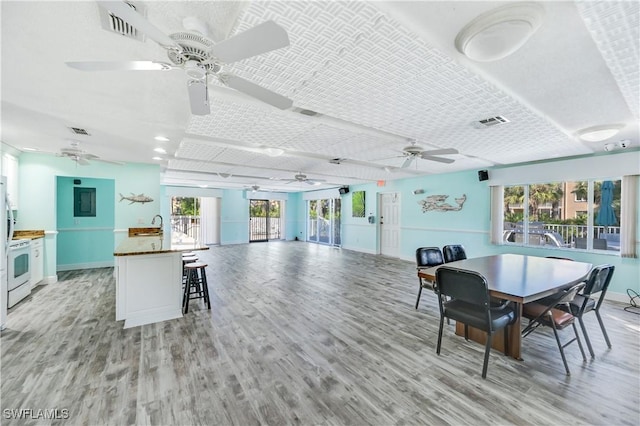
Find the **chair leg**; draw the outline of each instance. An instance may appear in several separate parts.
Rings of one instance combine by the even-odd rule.
[[[608,337],[603,321],[601,317],[598,309],[596,309],[595,312],[600,325],[602,331],[606,342],[608,347],[611,348],[612,346]]]
[[[439,325],[439,330],[437,344],[437,349],[436,351],[439,356],[440,353],[442,336],[443,332],[444,318],[441,314]]]
[[[421,295],[422,289],[422,284],[421,286],[420,284],[419,291],[416,302],[415,309],[418,309],[418,307]]]
[[[570,372],[566,358],[564,353],[563,346],[561,343],[557,330],[554,323],[552,322],[551,321],[553,331],[555,336],[560,353],[563,361],[566,372],[566,373],[569,377],[570,373]]]
[[[585,361],[587,360],[586,355],[583,348],[581,341],[579,337],[578,330],[575,324],[575,322],[572,323],[577,342],[583,357],[583,361]]]
[[[485,379],[486,377],[488,365],[489,356],[490,352],[492,339],[492,336],[489,332],[487,335],[487,339],[485,347],[485,352],[483,366],[482,374],[482,378]]]
[[[578,319],[587,345],[587,347],[592,358],[595,358],[594,350],[593,349],[583,320],[581,315]]]
[[[209,295],[207,279],[205,270],[203,268],[202,273],[202,283],[205,301],[209,310],[211,309],[210,297]]]

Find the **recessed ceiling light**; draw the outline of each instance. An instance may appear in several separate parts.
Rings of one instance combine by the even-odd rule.
[[[619,124],[612,125],[605,125],[595,126],[583,129],[578,132],[578,135],[582,140],[590,142],[598,142],[606,140],[614,136],[621,130],[623,126]]]
[[[151,159],[158,161],[164,160],[163,159],[163,158],[158,156],[156,156]]]
[[[482,14],[467,24],[458,34],[455,40],[456,49],[471,59],[480,62],[488,62],[501,59],[513,53],[523,46],[527,41],[537,30],[540,26],[544,10],[540,5],[533,3],[518,3],[502,6]]]
[[[201,188],[206,188],[209,186],[205,184],[200,184],[202,185],[197,185]]]
[[[38,151],[38,149],[29,147],[23,147],[22,150],[27,151]]]
[[[154,139],[158,141],[165,142],[169,142],[170,140],[170,139],[164,136],[156,136]]]
[[[158,147],[153,150],[156,152],[162,154],[166,154],[167,152],[164,148],[160,147]]]

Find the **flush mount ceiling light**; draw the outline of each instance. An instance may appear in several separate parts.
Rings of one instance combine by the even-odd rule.
[[[264,148],[264,151],[268,156],[275,157],[282,155],[284,152],[284,150],[279,148],[267,147],[268,148]]]
[[[165,142],[168,142],[170,139],[164,136],[157,136],[153,138],[157,141]]]
[[[480,15],[465,26],[458,34],[455,40],[456,49],[471,59],[480,62],[488,62],[501,59],[513,53],[525,44],[528,39],[533,35],[540,26],[544,10],[540,5],[533,3],[517,3],[503,6]]]
[[[605,125],[595,126],[583,129],[578,132],[579,138],[585,141],[590,142],[598,142],[606,140],[612,137],[618,133],[622,129],[623,125],[617,124],[612,125]]]
[[[161,154],[165,154],[167,153],[165,149],[161,147],[158,147],[154,149],[154,151]]]

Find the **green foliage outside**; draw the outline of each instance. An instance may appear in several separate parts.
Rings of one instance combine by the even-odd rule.
[[[560,206],[565,195],[561,183],[550,183],[548,184],[535,184],[529,185],[529,220],[552,224],[575,225],[587,225],[587,215],[580,215],[575,218],[561,219]],[[504,221],[517,223],[523,221],[523,211],[513,211],[509,206],[514,205],[522,205],[524,201],[524,186],[504,187]],[[588,196],[588,181],[578,181],[571,192],[578,199],[586,200]],[[616,216],[620,218],[621,180],[614,181],[613,206]],[[594,200],[596,204],[601,198],[601,192],[602,182],[598,181],[594,183]],[[540,211],[539,206],[551,203],[551,215],[546,211]],[[595,207],[594,216],[598,215],[599,207]]]
[[[200,202],[199,198],[189,197],[174,197],[172,200],[172,215],[195,216],[199,216],[200,212]]]

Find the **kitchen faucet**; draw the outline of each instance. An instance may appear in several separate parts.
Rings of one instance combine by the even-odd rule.
[[[157,214],[153,217],[151,224],[155,224],[155,221],[158,216],[160,218],[160,222],[159,227],[161,230],[163,226],[163,219],[161,215]]]

